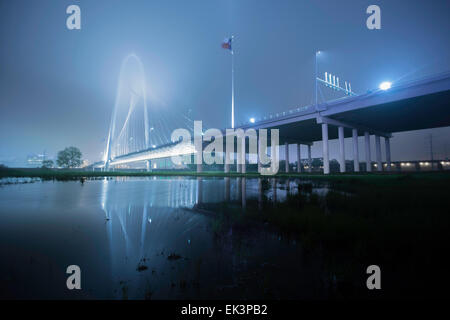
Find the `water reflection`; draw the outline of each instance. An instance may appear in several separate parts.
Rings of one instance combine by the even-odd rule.
[[[2,284],[5,292],[15,292],[11,297],[70,298],[146,298],[159,299],[196,298],[244,298],[248,297],[257,298],[264,293],[257,279],[248,280],[250,274],[258,277],[262,265],[266,275],[269,262],[281,260],[282,255],[289,257],[290,264],[287,268],[299,268],[301,261],[297,246],[292,241],[280,242],[281,237],[262,230],[240,236],[236,230],[229,229],[219,234],[214,230],[220,222],[213,213],[197,210],[203,204],[229,202],[248,210],[253,203],[261,210],[264,199],[281,202],[288,192],[292,192],[296,182],[278,183],[275,178],[269,179],[227,178],[223,179],[199,178],[124,178],[87,181],[83,184],[76,182],[42,182],[17,186],[4,186],[0,195],[0,240],[15,247],[27,248],[17,259],[11,259],[11,253],[0,248],[1,271],[7,278],[14,269],[14,279],[25,279],[23,284]],[[70,264],[80,265],[83,271],[84,291],[77,296],[60,285],[66,280],[65,269]],[[298,297],[297,290],[290,279],[277,277],[276,282],[293,289],[281,293]],[[27,274],[35,279],[32,290],[18,291],[13,288],[28,286]],[[34,271],[19,266],[31,259],[34,265],[41,266]],[[49,278],[41,276],[42,272],[50,274]],[[23,230],[30,230],[25,236]],[[251,237],[244,240],[238,237]],[[244,282],[246,290],[241,289]]]

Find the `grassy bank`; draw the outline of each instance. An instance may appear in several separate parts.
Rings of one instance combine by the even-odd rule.
[[[147,177],[158,176],[167,177],[174,176],[197,177],[242,177],[255,178],[262,177],[293,178],[302,178],[310,180],[334,181],[338,183],[352,183],[355,181],[364,181],[385,183],[396,182],[398,178],[407,177],[435,180],[450,179],[450,172],[428,172],[406,173],[352,173],[324,175],[320,173],[287,173],[281,172],[273,176],[262,176],[255,172],[249,172],[244,174],[233,172],[228,173],[213,171],[207,171],[200,173],[192,171],[178,171],[174,170],[145,172],[135,171],[119,171],[109,172],[91,171],[76,169],[52,169],[30,168],[0,168],[0,178],[22,178],[26,177],[33,178],[41,178],[45,180],[77,180],[81,178],[110,177]]]
[[[238,206],[227,203],[206,205],[205,209],[211,210],[218,213],[212,227],[220,237],[221,230],[229,230],[230,226],[243,232],[257,225],[272,227],[278,232],[298,239],[305,250],[323,257],[329,278],[337,288],[336,297],[368,297],[378,294],[368,291],[365,285],[367,277],[365,268],[374,264],[381,267],[383,282],[383,291],[378,293],[381,298],[416,297],[443,297],[449,295],[445,290],[448,285],[446,258],[450,248],[449,234],[450,228],[450,176],[446,174],[415,174],[413,175],[375,175],[359,177],[341,176],[328,179],[330,190],[325,196],[318,196],[311,185],[300,185],[299,192],[288,196],[285,201],[274,204],[264,197],[262,208],[258,209],[257,200],[248,200],[245,213]]]

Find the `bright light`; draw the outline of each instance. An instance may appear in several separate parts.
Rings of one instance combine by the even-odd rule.
[[[250,123],[255,123],[255,119],[253,118],[251,118],[249,119]]]
[[[316,52],[316,55],[322,54],[321,53],[320,49],[319,51]]]
[[[156,145],[152,145],[152,148],[156,148]]]
[[[385,81],[387,82],[383,82],[379,85],[379,89],[386,91],[387,90],[391,88],[392,83],[390,82],[389,82]]]

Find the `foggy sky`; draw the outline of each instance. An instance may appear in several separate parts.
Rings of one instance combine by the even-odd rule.
[[[230,125],[230,54],[220,47],[222,40],[230,34],[235,34],[235,58],[236,122],[311,104],[314,96],[314,51],[320,50],[324,52],[319,61],[319,74],[328,71],[352,83],[352,89],[359,94],[378,86],[383,81],[409,80],[450,70],[449,48],[450,30],[450,1],[396,0],[340,0],[279,0],[191,0],[147,0],[89,0],[0,0],[0,164],[21,165],[28,154],[46,151],[51,157],[68,145],[78,146],[90,161],[99,160],[104,149],[116,92],[121,62],[130,52],[138,55],[144,64],[148,94],[155,109],[154,117],[165,108],[181,112],[192,109],[191,118],[203,121],[212,127],[224,128]],[[435,157],[449,157],[449,128],[406,134],[395,134],[392,143],[392,160],[429,159],[429,133],[433,131]],[[82,17],[82,30],[67,30],[66,25],[66,7],[71,4],[80,5]],[[380,5],[382,13],[382,30],[368,30],[366,26],[366,8],[372,4]],[[330,157],[336,159],[337,143],[331,142]],[[315,144],[312,156],[320,156],[320,145]],[[326,99],[340,97],[323,89]]]

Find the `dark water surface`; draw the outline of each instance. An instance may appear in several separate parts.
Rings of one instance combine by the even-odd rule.
[[[260,180],[239,178],[120,178],[79,182],[40,182],[17,184],[3,184],[0,189],[0,298],[45,298],[168,299],[225,298],[246,299],[269,298],[321,298],[327,295],[320,259],[304,253],[298,242],[263,226],[242,232],[231,229],[218,236],[212,229],[214,214],[195,209],[199,203],[228,202],[247,207],[247,199],[261,199],[262,191],[270,201],[279,201],[286,197],[286,192],[296,192],[296,181],[278,183],[270,182],[270,187],[263,191]],[[81,268],[82,290],[68,290],[66,286],[66,267],[77,264]],[[319,194],[327,189],[318,189]]]

